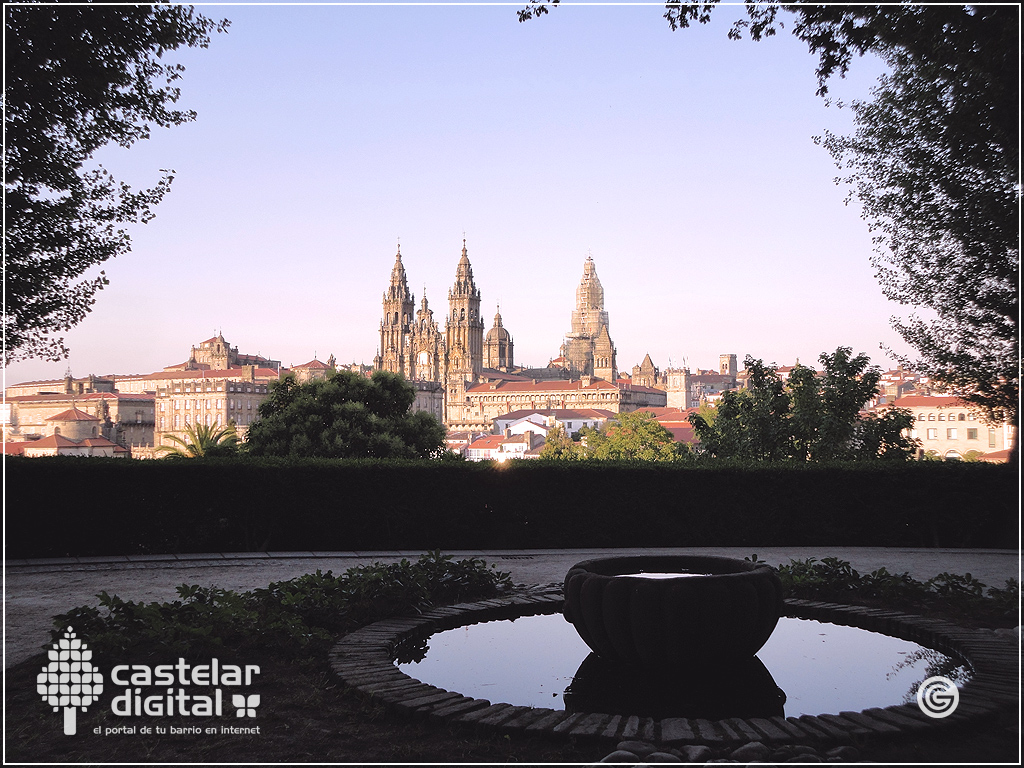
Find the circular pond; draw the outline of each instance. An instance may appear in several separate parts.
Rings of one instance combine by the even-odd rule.
[[[593,654],[560,613],[472,624],[405,641],[396,648],[396,664],[405,673],[425,683],[471,697],[530,707],[661,717],[721,718],[813,715],[888,706],[913,701],[919,683],[934,675],[942,674],[962,686],[971,674],[959,660],[909,641],[858,628],[795,618],[782,618],[757,657],[740,663],[669,670],[643,670],[610,664]]]

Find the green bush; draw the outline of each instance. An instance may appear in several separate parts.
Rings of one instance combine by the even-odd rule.
[[[232,653],[273,650],[287,654],[323,652],[335,635],[389,616],[426,610],[438,604],[493,597],[508,593],[512,587],[510,575],[479,559],[455,560],[437,551],[424,554],[415,563],[405,559],[393,564],[376,563],[349,569],[341,576],[319,571],[243,593],[212,587],[181,585],[176,590],[180,599],[161,603],[130,602],[104,592],[98,595],[100,607],[82,606],[55,617],[52,635],[55,642],[69,625],[89,639],[90,647],[101,657],[141,656],[156,651],[194,658],[228,650]]]
[[[480,549],[705,546],[826,546],[995,547],[1016,548],[1019,517],[1015,467],[963,462],[840,464],[745,464],[736,460],[685,463],[512,461],[500,466],[474,462],[383,460],[194,459],[184,462],[12,457],[6,462],[6,557],[15,558],[198,552]],[[44,514],[28,514],[51,488],[75,489],[68,502],[49,506]]]
[[[782,583],[784,595],[788,597],[843,602],[876,602],[898,610],[919,610],[923,608],[940,608],[944,610],[1007,619],[1019,623],[1019,584],[1014,580],[1007,581],[1004,589],[987,586],[968,573],[963,575],[942,573],[925,582],[916,581],[908,573],[890,574],[884,567],[866,575],[859,574],[848,562],[832,557],[820,559],[791,560],[788,565],[779,565],[776,569]]]

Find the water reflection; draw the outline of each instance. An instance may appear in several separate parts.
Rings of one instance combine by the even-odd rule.
[[[782,618],[772,636],[754,660],[765,671],[715,669],[711,684],[698,668],[681,679],[660,681],[658,675],[643,683],[603,678],[601,671],[587,672],[590,650],[559,613],[469,625],[416,639],[396,651],[402,671],[424,682],[472,697],[524,706],[608,710],[611,706],[573,704],[573,697],[605,695],[600,691],[622,687],[639,712],[647,695],[637,689],[656,690],[661,686],[669,702],[679,693],[674,705],[691,707],[703,699],[710,709],[689,715],[711,719],[710,706],[748,707],[759,712],[780,704],[772,687],[784,691],[786,716],[814,715],[898,704],[937,668],[958,683],[970,676],[955,660],[914,643],[861,629],[793,618]],[[749,717],[739,708],[727,717]],[[662,711],[662,703],[652,702],[647,709]]]
[[[709,669],[696,667],[680,671],[666,669],[650,670],[613,663],[591,652],[582,663],[564,694],[565,710],[573,712],[595,712],[644,716],[656,718],[679,717],[714,719],[784,716],[785,693],[780,689],[763,663],[756,657]]]

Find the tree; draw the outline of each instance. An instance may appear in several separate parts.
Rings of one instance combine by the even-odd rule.
[[[272,385],[269,395],[259,406],[259,418],[248,428],[246,449],[251,455],[338,458],[433,458],[443,454],[445,429],[433,416],[424,412],[409,412],[416,396],[413,388],[399,375],[383,371],[375,371],[370,379],[350,371],[340,371],[327,379],[315,380],[299,385],[291,375]]]
[[[601,430],[589,434],[587,440],[587,457],[601,460],[638,461],[673,461],[680,457],[678,446],[669,430],[659,423],[650,412],[642,410],[628,412],[621,412],[607,422]]]
[[[766,367],[762,361],[753,359],[748,355],[743,363],[748,373],[747,387],[742,390],[731,390],[724,392],[717,407],[714,424],[709,423],[700,413],[691,414],[689,420],[705,452],[715,457],[732,457],[756,460],[776,460],[790,457],[792,453],[792,437],[789,417],[791,398],[774,367]]]
[[[544,447],[539,455],[539,459],[550,460],[582,460],[585,456],[586,451],[582,444],[573,440],[562,426],[558,425],[548,430]]]
[[[237,455],[240,441],[233,424],[226,426],[190,424],[184,427],[185,438],[173,434],[166,437],[175,445],[158,446],[157,451],[166,453],[163,458],[171,459],[192,458],[206,458]]]
[[[871,366],[867,355],[852,356],[852,348],[840,347],[833,353],[819,355],[819,361],[823,366],[823,374],[820,378],[809,368],[798,366],[791,372],[787,383],[792,395],[793,408],[791,416],[794,426],[796,457],[823,460],[852,458],[855,453],[855,437],[861,422],[859,414],[864,405],[877,393],[881,372],[876,366]]]
[[[180,91],[171,84],[180,78],[184,67],[162,62],[163,54],[181,47],[207,47],[211,30],[225,31],[228,21],[213,22],[186,6],[25,4],[5,6],[5,80],[3,96],[5,113],[5,254],[4,363],[33,356],[57,361],[69,354],[62,338],[52,335],[69,329],[84,318],[107,280],[103,272],[86,278],[89,269],[130,250],[130,235],[118,225],[151,220],[154,207],[168,191],[174,174],[167,170],[153,188],[136,192],[101,167],[86,167],[98,149],[112,142],[126,148],[150,136],[151,125],[168,127],[195,120],[195,112],[173,110]]]
[[[853,103],[856,131],[847,138],[828,133],[823,142],[845,175],[836,181],[847,184],[862,206],[862,214],[875,236],[876,251],[872,259],[885,296],[902,304],[929,309],[932,317],[892,318],[893,326],[917,352],[917,360],[900,360],[945,385],[948,391],[975,405],[988,422],[1018,421],[1019,367],[1018,335],[1019,331],[1019,183],[1016,152],[1002,147],[1003,129],[959,84],[944,75],[942,65],[921,65],[896,52],[889,57],[893,69],[872,92],[873,100]],[[981,114],[963,113],[977,108]]]
[[[689,419],[705,453],[715,457],[770,461],[786,459],[810,461],[889,459],[905,460],[913,456],[918,444],[904,433],[914,425],[913,415],[904,409],[890,408],[880,414],[861,414],[862,407],[876,394],[880,377],[879,368],[870,366],[866,355],[852,355],[852,348],[840,347],[833,353],[818,356],[824,371],[819,375],[809,367],[796,365],[784,383],[774,369],[748,356],[744,363],[749,375],[747,389],[724,392],[712,422],[700,413],[692,414]]]

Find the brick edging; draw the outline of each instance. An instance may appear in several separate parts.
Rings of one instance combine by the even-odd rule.
[[[947,622],[878,609],[799,599],[785,600],[784,615],[862,628],[913,641],[954,656],[971,665],[975,674],[961,690],[958,709],[942,720],[928,717],[913,703],[853,712],[825,713],[813,716],[710,720],[685,718],[654,719],[646,717],[585,713],[493,703],[425,684],[400,671],[393,663],[393,648],[404,639],[475,623],[558,612],[563,604],[561,585],[549,585],[511,596],[435,609],[415,617],[386,619],[350,633],[333,646],[329,658],[332,671],[345,683],[395,711],[443,722],[527,734],[577,737],[611,743],[635,739],[671,746],[694,745],[722,746],[757,741],[769,744],[841,744],[951,727],[991,717],[1019,705],[1019,672],[1016,646],[985,631],[961,628]]]

